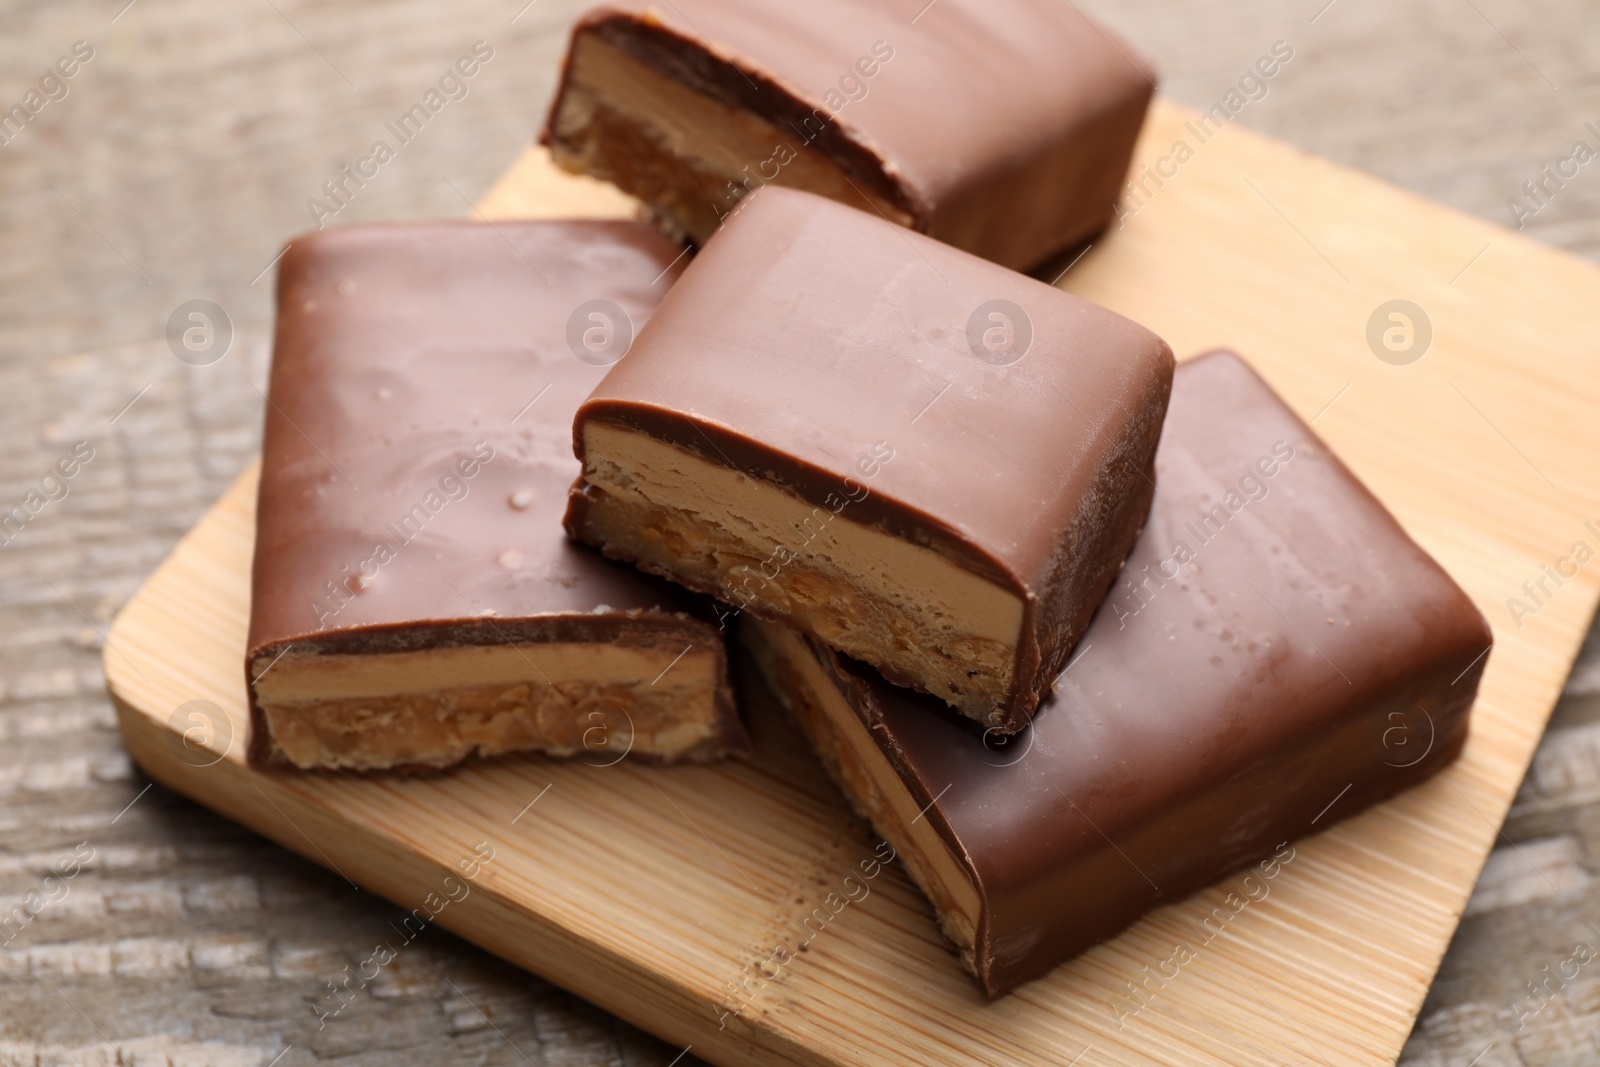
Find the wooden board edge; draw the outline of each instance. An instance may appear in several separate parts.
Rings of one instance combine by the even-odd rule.
[[[1588,273],[1596,284],[1600,284],[1600,263],[1509,227],[1436,200],[1357,167],[1320,156],[1307,149],[1251,128],[1229,125],[1216,136],[1241,138],[1255,151],[1270,151],[1293,157],[1296,163],[1344,181],[1353,182],[1368,191],[1379,191],[1402,203],[1410,210],[1457,227],[1470,229],[1494,241],[1495,247],[1510,246],[1523,253],[1542,257],[1564,268]],[[1155,98],[1130,165],[1130,174],[1149,158],[1152,149],[1168,147],[1151,143],[1165,122],[1181,123],[1198,118],[1203,113],[1159,94]],[[525,155],[538,149],[525,149],[511,165],[517,166]],[[1199,353],[1178,353],[1179,360]]]
[[[473,885],[466,897],[441,910],[434,922],[463,939],[590,1002],[671,1043],[692,1047],[714,1062],[745,1067],[780,1064],[796,1067],[835,1067],[781,1038],[779,1032],[735,1017],[725,1028],[718,1028],[707,1003],[599,943],[591,941],[537,913],[521,909],[488,887]],[[171,746],[172,733],[112,688],[110,693],[124,742],[135,764],[155,782],[269,839],[364,891],[378,895],[402,908],[421,904],[447,877],[461,874],[401,847],[386,844],[381,835],[363,833],[335,810],[307,802],[275,774],[258,771],[230,758],[201,769],[180,760]],[[336,840],[359,859],[366,885],[353,882],[313,843],[317,839]],[[211,786],[203,795],[189,788],[195,773],[214,774],[224,787]],[[247,794],[257,790],[263,803],[252,805]]]

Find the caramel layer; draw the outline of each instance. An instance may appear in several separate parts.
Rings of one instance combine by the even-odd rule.
[[[607,762],[631,753],[662,759],[688,758],[719,741],[718,658],[714,651],[670,647],[628,648],[604,644],[528,643],[520,645],[469,646],[400,653],[325,655],[291,651],[256,680],[257,697],[275,753],[301,769],[383,770],[398,766],[448,766],[468,757],[530,750]]]
[[[853,520],[843,496],[839,512],[813,507],[776,484],[760,480],[623,427],[592,420],[584,426],[585,478],[588,485],[583,536],[661,573],[761,615],[779,618],[892,675],[914,681],[971,716],[987,720],[1010,693],[1024,605],[1018,595],[961,567],[934,550]]]
[[[581,35],[574,41],[567,82],[551,124],[553,156],[564,169],[610,181],[652,207],[671,228],[703,244],[749,191],[769,183],[804,189],[863,210],[875,210],[900,225],[912,225],[911,216],[852,181],[831,158],[807,144],[803,136],[782,129],[752,112],[725,104],[665,76],[593,34]]]

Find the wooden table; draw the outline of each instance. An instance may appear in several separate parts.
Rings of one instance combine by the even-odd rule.
[[[8,509],[79,439],[96,450],[66,498],[48,505],[0,557],[0,912],[7,912],[56,865],[95,852],[59,898],[0,947],[0,1062],[108,1063],[111,1044],[129,1061],[294,1065],[337,1056],[345,1063],[671,1063],[675,1050],[441,932],[417,942],[362,1000],[320,1030],[313,1012],[329,975],[362,958],[397,909],[141,779],[121,750],[96,664],[108,618],[257,448],[273,257],[286,237],[313,224],[306,201],[480,38],[496,50],[464,100],[454,102],[338,214],[337,221],[459,215],[526,142],[540,118],[573,4],[562,0],[318,5],[279,0],[64,3],[0,5],[0,104],[10,107],[79,39],[95,54],[0,155],[0,503]],[[1594,4],[1557,0],[1532,12],[1499,0],[1167,2],[1085,3],[1157,59],[1171,96],[1198,107],[1212,104],[1278,39],[1296,55],[1235,120],[1503,224],[1513,222],[1506,201],[1581,138],[1599,149],[1600,28]],[[1402,1060],[1407,1064],[1578,1064],[1600,1057],[1600,963],[1553,980],[1580,941],[1600,952],[1600,897],[1588,852],[1600,839],[1600,641],[1591,640]],[[1525,221],[1528,233],[1600,257],[1600,162],[1585,166]],[[169,314],[192,298],[226,308],[235,336],[227,357],[199,368],[176,361],[163,338]],[[1527,982],[1549,982],[1543,1000],[1527,1000]]]

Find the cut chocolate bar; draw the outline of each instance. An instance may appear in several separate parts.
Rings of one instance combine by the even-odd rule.
[[[645,225],[607,222],[450,223],[342,227],[294,239],[280,265],[277,330],[265,428],[247,665],[253,724],[251,760],[300,768],[367,769],[444,767],[471,756],[531,749],[606,763],[622,757],[704,759],[749,748],[727,684],[725,648],[708,604],[661,581],[607,561],[564,538],[559,521],[576,467],[568,446],[572,413],[672,284],[679,248]]]
[[[850,799],[906,861],[969,970],[988,994],[999,995],[1124,928],[1158,902],[1177,899],[1307,833],[1324,828],[1438,771],[1460,752],[1492,637],[1472,602],[1298,418],[1236,356],[1218,352],[1179,367],[1158,459],[1159,486],[1146,531],[1077,654],[1027,732],[998,743],[937,706],[783,626],[741,619],[741,636]]]
[[[692,263],[633,347],[578,411],[573,434],[583,469],[566,520],[571,535],[735,606],[797,627],[1003,732],[1021,730],[1089,621],[1136,537],[1155,489],[1150,470],[1171,383],[1172,353],[1158,337],[1107,310],[917,234],[811,194],[771,186],[758,192]]]
[[[541,138],[564,168],[609,180],[646,203],[666,224],[702,244],[752,189],[771,183],[804,189],[867,210],[1009,267],[1027,270],[1108,224],[1155,84],[1150,68],[1128,45],[1060,0],[941,0],[937,4],[826,0],[797,4],[766,0],[681,0],[598,7],[576,24],[555,102]]]

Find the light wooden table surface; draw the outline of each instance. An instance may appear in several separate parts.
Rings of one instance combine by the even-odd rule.
[[[77,440],[90,441],[95,459],[0,555],[0,914],[9,911],[72,854],[94,856],[27,928],[0,936],[0,1063],[314,1063],[669,1064],[679,1052],[437,930],[322,1030],[313,1012],[329,976],[364,957],[397,909],[143,780],[122,751],[97,668],[101,635],[114,611],[257,449],[272,260],[285,238],[313,224],[306,202],[479,39],[495,50],[480,76],[339,213],[336,222],[460,215],[529,139],[546,103],[565,30],[579,5],[563,0],[354,0],[335,6],[295,0],[63,0],[47,5],[0,0],[0,106],[10,109],[80,39],[94,55],[0,154],[0,510],[12,507]],[[1296,55],[1236,121],[1494,221],[1513,223],[1506,202],[1583,140],[1600,151],[1600,5],[1571,0],[1517,6],[1506,0],[1139,0],[1083,2],[1157,60],[1169,95],[1196,106],[1213,104],[1279,39]],[[1578,945],[1600,951],[1600,641],[1591,640],[1401,1061],[1419,1065],[1589,1064],[1600,1060],[1600,963],[1570,964]],[[1600,160],[1583,166],[1525,223],[1539,238],[1600,260]],[[203,368],[178,362],[163,339],[169,315],[191,298],[224,307],[235,331],[229,355]]]

